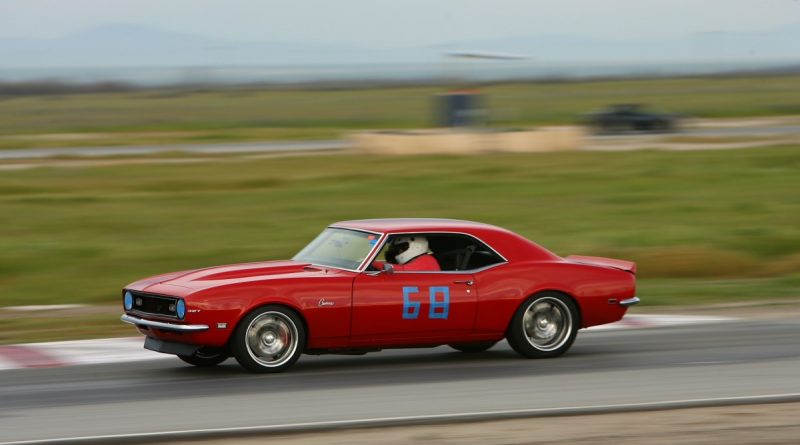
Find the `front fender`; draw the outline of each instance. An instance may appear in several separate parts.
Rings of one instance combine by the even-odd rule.
[[[211,323],[227,323],[228,328],[224,333],[226,343],[244,317],[257,308],[269,305],[282,305],[295,311],[305,324],[309,348],[345,347],[349,338],[352,300],[352,277],[337,276],[320,279],[289,280],[278,283],[261,284],[244,283],[222,286],[205,290],[187,299],[187,310],[199,308],[198,319]]]

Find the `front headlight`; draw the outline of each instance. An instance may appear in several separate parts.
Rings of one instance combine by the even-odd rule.
[[[126,291],[124,294],[124,308],[127,312],[131,310],[133,306],[134,300],[132,293],[130,291]]]
[[[184,300],[181,299],[177,301],[176,308],[176,314],[179,319],[184,319],[186,312],[186,308]]]

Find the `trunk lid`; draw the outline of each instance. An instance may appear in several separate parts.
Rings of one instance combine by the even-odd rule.
[[[636,273],[636,265],[634,262],[623,260],[609,258],[588,256],[572,255],[566,257],[566,260],[577,263],[614,268],[628,272],[635,275]]]

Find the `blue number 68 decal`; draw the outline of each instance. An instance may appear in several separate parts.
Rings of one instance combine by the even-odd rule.
[[[428,314],[428,319],[448,319],[449,315],[450,295],[449,287],[444,286],[429,287],[429,296],[430,306]],[[412,295],[419,293],[419,288],[415,286],[405,286],[402,288],[403,294],[403,319],[418,319],[422,302],[410,300]]]
[[[418,319],[421,303],[419,302],[411,301],[410,297],[412,293],[418,293],[419,291],[418,287],[410,286],[403,287],[403,319]]]

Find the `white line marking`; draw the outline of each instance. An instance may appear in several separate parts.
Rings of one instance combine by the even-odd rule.
[[[358,419],[271,425],[166,431],[158,432],[71,437],[7,442],[0,442],[0,445],[22,445],[43,444],[70,441],[91,441],[162,437],[166,439],[171,436],[229,433],[268,432],[279,430],[294,430],[332,428],[352,426],[366,426],[372,424],[394,424],[446,420],[461,420],[509,416],[575,414],[592,412],[630,410],[654,408],[677,408],[698,405],[726,404],[736,402],[770,403],[772,401],[800,398],[800,393],[786,393],[749,396],[739,396],[698,399],[687,399],[621,404],[595,405],[549,408],[543,408],[439,414]]]
[[[729,360],[726,360],[722,361],[702,361],[686,362],[678,363],[678,365],[707,365],[726,364],[735,363],[735,361]]]

